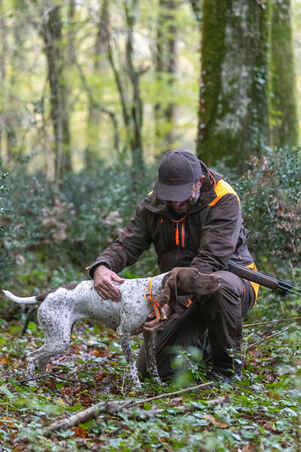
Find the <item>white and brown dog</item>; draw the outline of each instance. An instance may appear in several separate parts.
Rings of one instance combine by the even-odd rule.
[[[132,279],[125,280],[119,287],[121,294],[120,302],[102,299],[94,289],[94,284],[92,280],[76,283],[32,297],[18,297],[6,290],[2,292],[12,301],[22,304],[40,304],[37,312],[39,325],[44,333],[45,344],[28,356],[28,371],[32,376],[36,370],[43,370],[51,357],[64,352],[70,343],[72,327],[77,320],[87,318],[100,322],[105,326],[117,331],[120,337],[122,349],[130,366],[130,375],[133,382],[137,387],[141,387],[134,358],[130,346],[130,337],[141,332],[144,323],[153,309],[151,301],[158,300],[158,309],[165,304],[171,303],[171,291],[176,296],[178,292],[182,294],[191,294],[202,295],[215,292],[220,286],[218,277],[213,274],[207,275],[201,274],[196,268],[176,268],[170,272],[150,278]],[[156,381],[160,383],[155,357],[155,334],[143,331],[149,373],[155,377]]]

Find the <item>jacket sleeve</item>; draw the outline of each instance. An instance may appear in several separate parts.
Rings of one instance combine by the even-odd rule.
[[[96,267],[100,265],[105,265],[113,271],[118,273],[127,266],[134,264],[142,253],[150,247],[151,241],[150,235],[148,231],[146,216],[147,215],[145,209],[140,205],[139,205],[134,216],[128,225],[120,234],[119,239],[105,249],[92,265],[91,264],[88,268],[90,276],[93,277]]]
[[[236,250],[242,223],[242,219],[239,201],[233,194],[227,194],[219,200],[217,204],[210,208],[207,220],[202,229],[201,244],[198,252],[190,266],[197,267],[203,273],[209,273],[224,269],[228,261],[232,256]]]

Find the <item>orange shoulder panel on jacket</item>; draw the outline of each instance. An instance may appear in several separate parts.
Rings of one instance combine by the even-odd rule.
[[[225,180],[222,179],[221,178],[215,186],[214,189],[216,196],[216,197],[213,201],[208,204],[209,206],[213,206],[218,203],[219,200],[225,195],[230,193],[236,196],[239,202],[240,202],[239,196],[237,194],[234,190]]]

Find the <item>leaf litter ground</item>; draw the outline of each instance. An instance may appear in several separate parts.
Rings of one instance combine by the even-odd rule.
[[[242,452],[265,451],[297,451],[299,446],[298,427],[300,420],[300,333],[298,326],[300,318],[296,307],[298,300],[291,299],[285,302],[270,292],[266,292],[251,314],[244,328],[244,349],[246,357],[242,378],[231,384],[217,384],[212,387],[159,399],[116,412],[103,412],[95,418],[66,430],[59,430],[46,437],[44,428],[58,419],[64,418],[102,401],[135,400],[179,390],[184,387],[206,382],[201,360],[195,350],[180,354],[175,365],[177,369],[177,377],[167,385],[159,387],[150,381],[145,382],[142,390],[138,391],[132,387],[127,375],[127,367],[116,334],[86,321],[82,321],[74,328],[73,342],[65,356],[52,361],[47,368],[47,373],[35,382],[27,380],[25,355],[42,344],[42,334],[35,323],[31,322],[25,336],[21,337],[22,321],[1,322],[1,344],[0,363],[1,367],[0,430],[0,451],[155,451],[233,451]],[[141,340],[136,339],[133,346],[138,350]]]

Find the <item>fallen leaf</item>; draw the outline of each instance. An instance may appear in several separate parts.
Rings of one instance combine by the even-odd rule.
[[[274,398],[272,399],[279,400],[280,398],[281,397],[277,394],[274,394],[274,393],[270,391],[266,394],[270,397],[268,398]]]
[[[97,349],[93,349],[92,352],[93,355],[97,357],[103,357],[105,356],[107,352],[104,350]]]
[[[176,406],[180,404],[183,400],[183,398],[181,397],[177,397],[170,400],[170,405],[172,406]]]
[[[72,347],[73,353],[78,354],[79,354],[81,350],[80,346],[76,344],[72,344]]]
[[[83,406],[87,406],[91,405],[92,401],[91,403],[91,399],[90,397],[86,395],[80,394],[80,398],[81,402],[83,405]]]
[[[104,372],[100,372],[95,378],[97,381],[101,381],[106,375]]]
[[[215,426],[221,428],[227,428],[228,426],[227,424],[219,421],[214,418],[215,417],[209,414],[205,414],[203,417],[213,424]]]
[[[241,449],[241,452],[256,452],[256,448],[254,444],[250,443],[246,445]]]
[[[0,419],[0,423],[5,424],[3,425],[8,425],[10,427],[15,426],[15,420],[13,418],[7,417],[3,417]]]
[[[6,365],[8,362],[8,358],[6,356],[2,356],[0,359],[0,365]]]
[[[89,435],[88,434],[87,430],[86,430],[82,427],[81,426],[77,426],[72,429],[76,437],[85,438]]]
[[[275,424],[273,424],[270,422],[265,422],[263,425],[263,427],[267,430],[272,431],[270,432],[274,432],[276,431]]]

